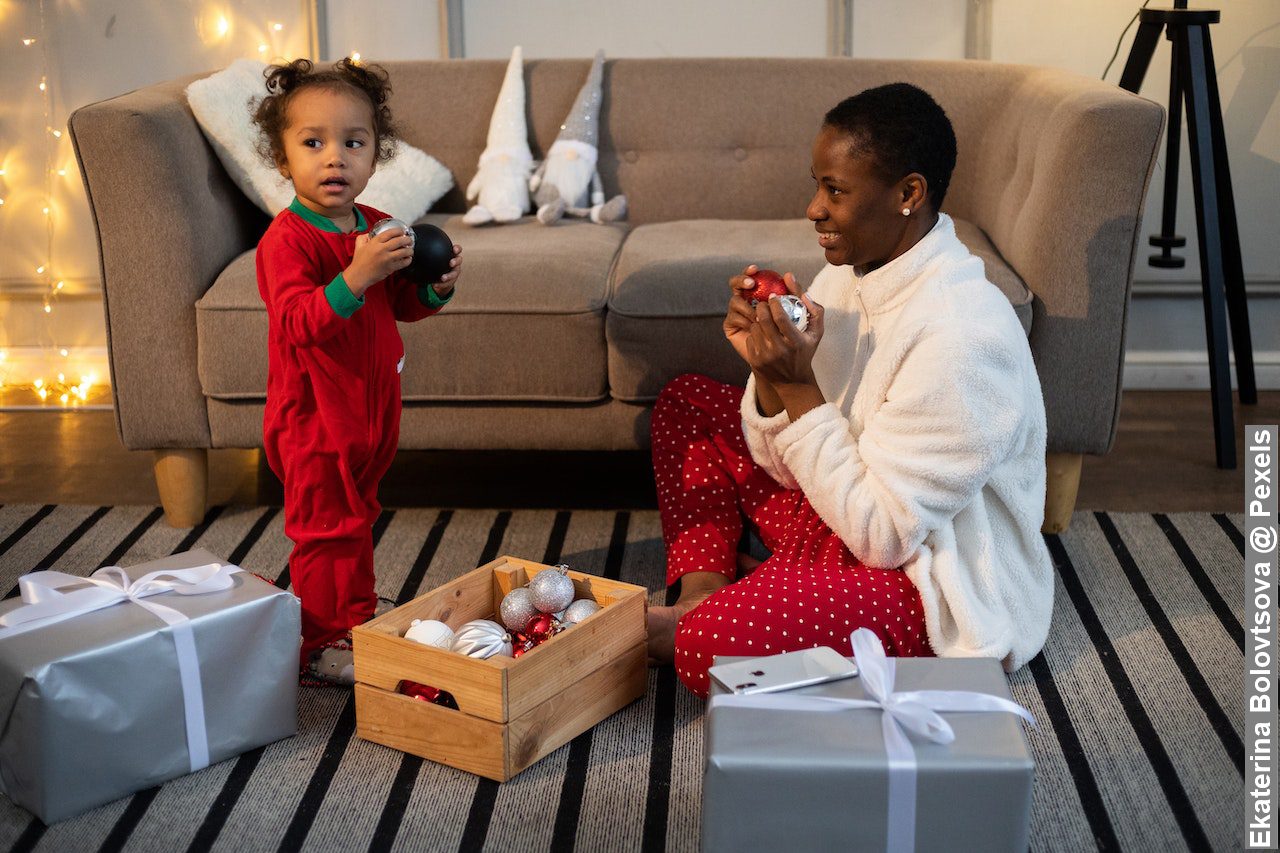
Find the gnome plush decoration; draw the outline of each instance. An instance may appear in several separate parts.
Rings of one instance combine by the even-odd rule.
[[[467,225],[479,225],[491,222],[511,222],[519,219],[530,207],[528,180],[533,167],[533,157],[528,145],[525,109],[522,51],[518,45],[513,51],[491,119],[486,148],[479,158],[478,171],[468,187],[466,197],[477,202],[462,218]]]
[[[537,220],[546,226],[555,223],[565,215],[588,218],[598,224],[626,218],[627,206],[625,196],[619,195],[606,202],[597,166],[598,156],[599,114],[603,96],[602,89],[603,51],[597,51],[588,76],[546,157],[528,183],[537,209]]]

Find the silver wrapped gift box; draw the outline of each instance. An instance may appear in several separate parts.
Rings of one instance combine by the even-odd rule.
[[[296,733],[300,611],[298,598],[248,573],[236,571],[227,589],[199,594],[162,593],[144,599],[187,617],[189,632],[171,625],[136,601],[127,600],[45,626],[33,621],[17,633],[0,631],[0,791],[49,824]],[[129,568],[128,578],[135,581],[148,573],[227,564],[206,551],[193,550]],[[196,664],[185,669],[196,678],[184,687],[178,659],[178,647],[193,639]],[[25,604],[17,597],[0,603],[0,618]],[[183,699],[199,695],[202,707],[192,709]],[[194,736],[203,727],[205,739]]]
[[[881,709],[850,709],[826,713],[713,706],[707,715],[702,820],[703,851],[788,850],[885,851],[889,824],[889,770]],[[1011,713],[989,712],[940,713],[954,731],[954,742],[939,745],[912,734],[916,762],[914,839],[916,851],[1027,851],[1034,765],[1020,718]],[[1006,677],[999,663],[991,659],[898,658],[894,691],[975,691],[1010,700]],[[777,696],[825,696],[860,700],[868,698],[861,676],[786,692]],[[711,698],[730,693],[712,678]],[[719,657],[716,664],[746,659]]]

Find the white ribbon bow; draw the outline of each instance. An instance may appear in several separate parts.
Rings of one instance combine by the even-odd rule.
[[[938,744],[952,743],[955,736],[950,724],[936,712],[1006,712],[1015,714],[1035,726],[1034,717],[1027,709],[1007,699],[974,691],[940,690],[894,691],[895,659],[887,657],[878,636],[870,629],[860,628],[851,633],[851,646],[868,699],[853,699],[815,695],[751,694],[716,695],[710,700],[709,709],[728,707],[784,711],[831,712],[858,709],[881,709],[883,734],[888,758],[888,826],[886,849],[892,853],[904,853],[915,849],[916,775],[917,764],[914,749],[904,730],[910,730]]]
[[[125,570],[117,566],[103,567],[87,578],[54,571],[33,572],[19,578],[19,587],[24,604],[0,616],[0,639],[51,625],[126,601],[131,601],[143,607],[171,626],[176,649],[184,704],[188,753],[192,773],[209,765],[209,754],[199,662],[189,617],[177,610],[147,599],[165,593],[196,595],[229,589],[234,583],[233,574],[240,571],[240,567],[214,563],[194,568],[155,571],[131,582]]]

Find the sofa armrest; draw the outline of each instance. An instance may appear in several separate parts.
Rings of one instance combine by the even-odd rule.
[[[1053,69],[1029,68],[1013,82],[1004,104],[982,136],[972,197],[966,200],[966,213],[981,227],[1034,294],[1031,343],[1045,397],[1048,421],[1049,452],[1102,454],[1111,449],[1118,424],[1127,313],[1146,194],[1165,120],[1163,107],[1105,83]]]
[[[234,185],[205,139],[186,102],[185,89],[195,76],[150,87],[78,109],[69,118],[69,128],[97,232],[115,409],[121,440],[130,449],[209,447],[211,441],[205,400],[198,377],[195,303],[234,257],[255,245],[269,220]]]

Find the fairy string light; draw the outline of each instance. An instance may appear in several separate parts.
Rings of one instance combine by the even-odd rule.
[[[48,14],[46,0],[38,0],[39,31],[34,35],[20,39],[23,48],[37,47],[40,52],[40,70],[37,87],[41,98],[43,129],[41,136],[44,164],[41,213],[44,218],[44,235],[43,260],[34,270],[38,281],[43,284],[41,304],[44,321],[44,338],[48,348],[64,360],[70,356],[68,348],[59,345],[54,328],[53,310],[65,287],[65,282],[58,274],[55,266],[54,239],[58,218],[58,209],[55,203],[55,182],[58,177],[65,177],[66,169],[57,166],[63,133],[62,129],[54,125],[53,82],[50,78],[51,62]],[[81,374],[77,380],[70,378],[66,367],[56,372],[56,380],[37,374],[30,382],[10,384],[8,379],[14,368],[8,352],[0,347],[0,388],[19,393],[26,392],[38,399],[41,404],[58,403],[64,406],[75,406],[88,401],[90,391],[95,387],[97,376],[92,372]],[[4,195],[7,185],[0,182],[0,206],[4,205]],[[5,180],[4,169],[0,167],[0,181]]]
[[[40,51],[37,88],[41,98],[43,131],[40,139],[44,156],[43,192],[36,194],[45,223],[42,260],[33,270],[40,285],[41,307],[44,324],[40,347],[53,356],[44,360],[44,367],[31,370],[6,349],[5,341],[0,337],[0,388],[6,407],[55,406],[74,407],[86,402],[100,402],[110,386],[99,383],[95,371],[73,372],[70,367],[70,350],[58,342],[53,314],[66,285],[55,263],[54,241],[60,210],[55,201],[58,179],[65,177],[68,170],[58,166],[65,129],[55,124],[50,33],[47,0],[40,0],[35,6],[39,19],[38,31],[18,39],[23,49]],[[287,42],[286,25],[277,21],[267,21],[264,26],[246,27],[225,8],[215,8],[216,17],[203,16],[197,22],[197,34],[201,40],[220,42],[235,37],[236,25],[251,37],[247,52],[264,60],[281,61],[282,41]],[[14,174],[6,178],[4,161],[0,159],[0,216],[7,212],[4,206],[12,188],[6,181],[19,178],[20,169],[10,169]],[[32,377],[23,382],[9,383],[10,375],[20,370]],[[97,391],[93,401],[89,393]]]

